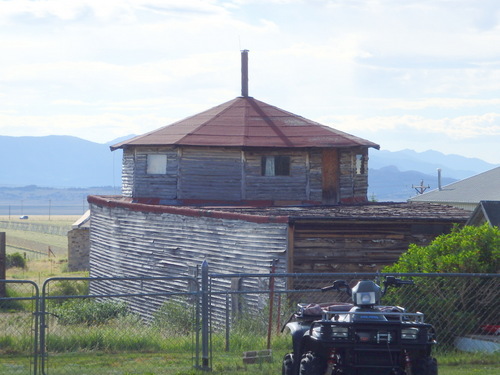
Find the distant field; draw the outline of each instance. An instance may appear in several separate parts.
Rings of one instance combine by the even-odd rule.
[[[18,230],[16,225],[16,229],[0,228],[0,232],[6,232],[7,253],[13,253],[17,252],[23,254],[28,261],[28,265],[27,269],[21,269],[15,268],[7,270],[7,279],[28,279],[41,283],[48,277],[59,275],[63,275],[70,276],[65,271],[67,262],[68,252],[68,240],[67,236],[50,234],[26,230]],[[70,228],[72,224],[80,218],[80,215],[34,215],[30,215],[28,219],[21,219],[11,216],[10,221],[8,215],[0,215],[0,221],[5,221],[25,224],[28,228],[30,223],[42,224],[57,227]],[[73,274],[79,276],[85,276],[86,273]]]
[[[66,236],[38,232],[29,230],[29,223],[30,224],[41,224],[53,227],[70,228],[73,223],[80,218],[76,215],[41,215],[29,216],[29,219],[10,218],[5,215],[0,215],[0,222],[13,222],[26,225],[28,230],[23,230],[17,227],[0,227],[0,232],[6,232],[7,253],[19,252],[26,255],[27,259],[40,259],[40,256],[48,256],[49,254],[58,258],[67,258],[68,241]]]
[[[23,222],[34,222],[53,225],[71,225],[83,215],[29,215],[29,219],[25,220],[19,218],[19,216],[15,216],[11,215],[10,217],[10,221]],[[9,221],[9,215],[0,215],[0,221]]]

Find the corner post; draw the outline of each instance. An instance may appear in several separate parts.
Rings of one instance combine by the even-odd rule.
[[[209,287],[208,262],[204,260],[201,267],[201,305],[202,325],[201,329],[202,351],[202,370],[206,371],[210,371],[209,358],[209,302],[208,295]]]

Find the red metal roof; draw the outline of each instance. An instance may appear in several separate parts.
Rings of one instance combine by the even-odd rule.
[[[308,148],[312,147],[323,148],[364,146],[379,149],[379,145],[361,138],[340,131],[283,110],[250,97],[239,97],[198,114],[145,134],[111,146],[111,150],[133,146],[159,146],[172,145],[195,146],[298,148]]]

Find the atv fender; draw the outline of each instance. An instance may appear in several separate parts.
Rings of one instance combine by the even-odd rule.
[[[293,350],[295,357],[300,359],[302,354],[301,351],[302,340],[304,336],[309,330],[311,326],[311,322],[289,322],[286,326],[289,330],[292,337]]]

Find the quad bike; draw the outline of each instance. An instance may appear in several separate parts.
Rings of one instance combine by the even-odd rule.
[[[285,355],[282,367],[282,375],[437,375],[437,360],[431,356],[431,348],[436,343],[434,329],[430,324],[425,324],[423,313],[408,313],[403,308],[395,306],[380,306],[380,300],[390,286],[396,287],[414,282],[396,278],[392,276],[386,276],[383,291],[374,281],[364,280],[360,281],[351,289],[344,280],[335,281],[332,285],[321,289],[325,291],[330,290],[345,291],[352,299],[353,303],[317,304],[299,304],[297,310],[282,329],[288,328],[292,336],[293,352]]]

